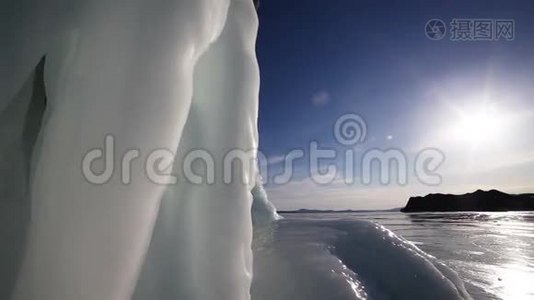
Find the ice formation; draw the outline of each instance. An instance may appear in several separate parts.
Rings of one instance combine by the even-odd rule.
[[[226,154],[240,148],[248,159],[254,159],[258,145],[257,122],[259,77],[254,45],[258,23],[253,1],[247,0],[46,0],[3,1],[0,7],[5,25],[0,28],[4,42],[0,50],[0,242],[0,299],[211,299],[241,300],[251,298],[253,219],[258,276],[252,289],[255,299],[309,299],[323,295],[325,299],[418,295],[409,293],[411,288],[424,292],[429,286],[427,297],[467,298],[455,276],[404,240],[369,224],[314,226],[287,227],[279,218],[256,177],[257,171],[254,163],[249,169],[245,164],[232,168],[232,183],[221,181],[225,176],[222,166]],[[182,165],[191,151],[202,149],[213,156],[215,164],[214,182],[193,183],[184,178]],[[173,166],[167,166],[179,175],[176,181],[154,183],[147,175],[145,162],[158,148],[176,153]],[[110,166],[104,159],[93,166],[97,173],[116,170],[99,184],[90,183],[82,173],[83,157],[92,149],[101,148],[112,135],[113,152],[101,151],[115,158]],[[134,149],[141,155],[132,161],[129,184],[123,183],[124,162],[121,155]],[[207,175],[206,166],[201,163],[191,165],[194,173]],[[403,269],[418,275],[421,280],[404,277]],[[387,272],[395,272],[389,280],[380,277]]]
[[[0,112],[10,131],[2,131],[2,160],[13,162],[2,170],[2,214],[8,212],[15,220],[9,225],[18,232],[1,232],[3,245],[14,234],[18,239],[12,248],[25,254],[17,279],[2,288],[2,300],[14,288],[13,299],[127,299],[134,295],[154,295],[155,291],[201,299],[248,299],[251,276],[251,255],[252,223],[250,213],[253,182],[202,186],[180,182],[173,187],[152,183],[146,175],[144,162],[155,149],[178,150],[177,163],[188,149],[202,147],[214,154],[217,163],[225,151],[236,148],[248,150],[257,148],[256,118],[259,78],[254,49],[257,21],[253,2],[249,0],[90,0],[82,1],[58,0],[44,1],[3,1],[0,8],[5,23],[1,30],[4,42],[0,50]],[[81,170],[82,159],[89,150],[103,146],[107,135],[114,136],[114,153],[117,157],[131,149],[137,149],[141,155],[131,166],[131,184],[122,184],[120,159],[116,159],[114,175],[103,185],[90,184],[83,176]],[[43,82],[46,87],[47,107],[41,127],[39,111],[25,119],[24,107],[33,107],[31,76],[42,57],[46,57]],[[1,272],[6,279],[17,273],[16,253],[2,253],[2,261],[14,261],[12,267]],[[179,256],[163,263],[165,267],[152,269],[160,264],[153,258],[161,253],[164,260],[170,252]],[[233,176],[238,177],[246,170],[236,167]],[[30,142],[37,133],[40,137],[35,146]],[[33,156],[17,150],[29,148]],[[104,166],[96,163],[96,171],[102,171]],[[29,226],[27,241],[23,236]],[[33,159],[32,169],[26,166]],[[23,128],[34,129],[28,134]]]
[[[253,224],[255,228],[259,228],[269,226],[275,221],[280,220],[281,216],[277,212],[275,207],[269,200],[266,192],[260,180],[257,184],[252,191],[253,198],[252,211],[251,210],[252,216]]]

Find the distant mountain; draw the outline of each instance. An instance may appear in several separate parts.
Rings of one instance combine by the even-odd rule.
[[[475,192],[462,195],[440,194],[430,194],[424,197],[414,197],[410,198],[406,206],[400,211],[405,212],[436,212],[459,211],[534,211],[534,194],[520,194],[516,195],[508,194],[495,190],[486,191],[478,190]]]

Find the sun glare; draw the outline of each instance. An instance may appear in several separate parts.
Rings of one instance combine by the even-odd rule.
[[[505,124],[504,119],[499,112],[498,108],[493,105],[480,105],[480,106],[465,110],[459,110],[459,118],[453,121],[453,135],[459,140],[475,145],[494,142],[498,141],[502,136],[502,130]]]

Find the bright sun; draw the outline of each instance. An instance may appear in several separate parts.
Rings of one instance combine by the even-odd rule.
[[[505,122],[503,117],[499,113],[499,111],[495,105],[481,105],[480,106],[471,108],[467,110],[458,110],[458,114],[459,118],[453,122],[453,134],[456,138],[473,145],[478,145],[498,141],[502,136],[502,130]]]

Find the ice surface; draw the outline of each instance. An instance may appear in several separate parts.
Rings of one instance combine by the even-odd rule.
[[[366,288],[369,296],[373,298],[412,299],[416,298],[423,299],[469,299],[470,295],[466,291],[463,283],[454,272],[434,258],[425,253],[409,242],[380,225],[365,221],[354,221],[350,222],[341,222],[333,226],[348,233],[338,240],[333,251],[347,266],[356,272]]]
[[[24,0],[2,2],[0,9],[5,16],[2,28],[3,45],[0,49],[0,114],[5,112],[43,56],[47,59],[44,80],[49,101],[38,147],[34,152],[35,160],[31,193],[32,218],[25,254],[14,295],[14,299],[128,299],[133,293],[141,270],[138,293],[151,295],[156,290],[203,299],[249,299],[252,227],[250,213],[252,184],[194,186],[183,183],[166,191],[165,186],[152,183],[145,175],[144,163],[132,164],[130,185],[121,184],[119,171],[104,185],[89,184],[81,174],[81,161],[87,151],[102,146],[106,135],[115,136],[115,154],[120,155],[133,148],[140,150],[142,162],[155,149],[179,150],[181,156],[185,148],[204,147],[221,160],[222,152],[230,148],[256,149],[257,145],[256,121],[259,78],[254,50],[257,22],[253,2],[249,0],[89,0],[83,1],[57,0],[47,1]],[[154,252],[177,253],[176,262],[170,261],[165,268],[152,270]],[[155,224],[157,224],[146,264],[142,267]],[[172,275],[168,280],[160,280],[169,269]],[[236,177],[245,171],[236,167]],[[158,210],[164,193],[163,209]],[[169,241],[160,241],[169,235]],[[174,286],[165,288],[170,281]]]
[[[255,267],[255,276],[252,288],[253,299],[443,299],[471,299],[463,283],[454,272],[412,244],[383,227],[368,221],[342,220],[318,220],[311,217],[304,219],[286,219],[276,222],[269,235],[265,234],[254,243]]]

